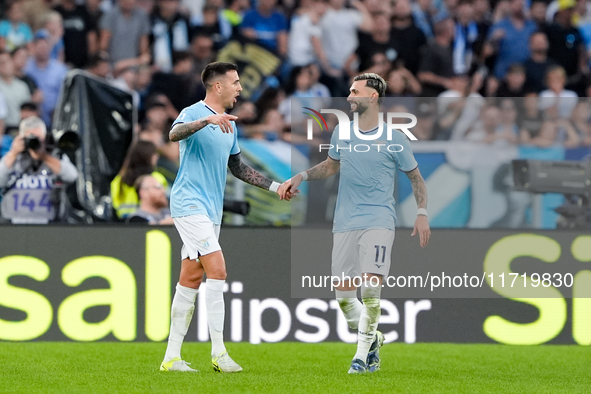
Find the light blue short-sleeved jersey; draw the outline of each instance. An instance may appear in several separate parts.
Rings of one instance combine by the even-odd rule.
[[[188,138],[180,140],[180,164],[178,173],[171,190],[171,217],[179,217],[197,214],[207,215],[214,224],[220,224],[222,216],[224,193],[227,175],[228,156],[240,153],[235,123],[231,122],[235,133],[223,133],[219,126],[210,124],[198,131]],[[217,113],[202,101],[183,109],[174,123],[186,123],[201,119]]]
[[[382,136],[376,140],[360,140],[353,131],[353,123],[351,123],[351,138],[347,140],[339,140],[338,126],[334,129],[331,140],[331,147],[328,152],[329,157],[340,162],[340,178],[338,194],[334,217],[333,232],[341,232],[374,228],[382,228],[394,230],[396,221],[394,191],[394,184],[396,169],[406,172],[414,170],[418,165],[413,155],[409,139],[401,132],[394,129],[391,142],[387,140],[387,127],[384,122]],[[371,135],[378,131],[376,129],[361,133]]]

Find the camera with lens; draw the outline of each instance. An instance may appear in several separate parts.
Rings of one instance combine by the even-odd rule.
[[[34,151],[38,151],[41,147],[41,143],[40,139],[36,136],[32,135],[30,135],[25,138],[24,142],[25,146],[25,149],[30,149]]]

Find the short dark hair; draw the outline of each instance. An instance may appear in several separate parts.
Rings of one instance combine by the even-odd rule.
[[[228,72],[233,70],[238,72],[238,67],[236,64],[224,62],[214,62],[207,65],[202,72],[201,77],[202,82],[207,90],[211,85],[211,83],[214,78],[224,75]]]
[[[38,111],[38,106],[36,103],[32,102],[25,102],[20,105],[20,110],[26,110],[36,112]]]
[[[172,64],[175,65],[180,62],[191,58],[192,56],[190,52],[186,51],[173,51],[172,54]]]
[[[365,73],[355,76],[354,81],[366,80],[366,86],[372,88],[378,92],[380,98],[385,96],[387,86],[385,81],[382,77],[375,73]]]

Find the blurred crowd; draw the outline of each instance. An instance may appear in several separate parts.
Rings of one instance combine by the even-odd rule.
[[[178,167],[178,144],[168,141],[168,129],[181,110],[206,96],[199,73],[231,40],[246,39],[274,54],[280,61],[270,86],[251,100],[241,100],[232,112],[239,117],[239,137],[290,142],[307,141],[291,131],[305,120],[293,109],[293,98],[303,106],[326,108],[334,97],[346,97],[352,77],[363,72],[375,72],[387,80],[387,96],[398,100],[393,109],[415,113],[420,120],[414,133],[422,140],[466,140],[497,144],[529,144],[544,147],[562,143],[565,147],[591,146],[591,104],[586,99],[591,93],[591,2],[582,0],[175,0],[6,0],[0,6],[0,156],[9,152],[22,118],[39,116],[49,129],[63,79],[70,69],[82,69],[130,93],[139,112],[135,141],[125,165],[111,187],[113,203],[121,219],[138,208],[139,179],[153,186],[154,179],[165,187],[173,183]]]

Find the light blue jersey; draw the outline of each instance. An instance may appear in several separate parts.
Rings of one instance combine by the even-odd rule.
[[[222,216],[224,193],[227,175],[228,156],[240,153],[237,137],[235,122],[231,122],[235,133],[223,133],[219,126],[210,124],[198,131],[188,138],[180,140],[180,164],[178,173],[171,190],[171,217],[179,217],[198,214],[206,215],[215,224],[220,224]],[[202,101],[183,109],[174,123],[186,123],[201,119],[217,113]]]
[[[383,134],[376,140],[360,140],[353,131],[353,125],[351,121],[351,140],[339,140],[338,125],[333,132],[330,147],[328,154],[330,158],[340,161],[340,178],[338,194],[334,217],[333,229],[335,233],[364,229],[379,228],[394,230],[396,221],[394,191],[394,183],[397,168],[406,173],[416,169],[418,165],[414,157],[408,138],[401,131],[393,130],[392,141],[387,141],[387,125],[383,123]],[[375,129],[362,134],[375,134]]]

